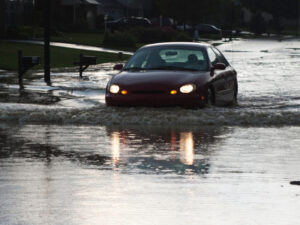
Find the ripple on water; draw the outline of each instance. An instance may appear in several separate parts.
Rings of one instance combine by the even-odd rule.
[[[52,77],[55,90],[41,90],[43,79],[36,80],[27,85],[27,97],[31,99],[32,93],[36,94],[38,89],[41,92],[50,92],[50,96],[58,96],[54,100],[44,93],[38,94],[37,100],[46,99],[54,103],[50,106],[38,104],[34,102],[20,101],[15,92],[11,91],[10,96],[14,96],[13,100],[20,103],[0,103],[0,121],[17,121],[21,123],[52,123],[75,124],[125,124],[150,125],[155,124],[188,126],[213,125],[300,125],[300,104],[299,100],[300,90],[300,76],[294,71],[299,71],[300,58],[291,58],[290,54],[299,54],[298,40],[286,41],[241,40],[218,46],[238,72],[239,90],[239,105],[225,108],[213,107],[196,110],[177,108],[130,108],[106,107],[104,103],[104,89],[113,72],[108,69],[112,68],[112,64],[106,64],[95,68],[90,72],[86,72],[87,80],[78,80],[78,74],[73,72],[54,72]],[[31,94],[28,89],[32,90]]]
[[[0,120],[5,121],[16,121],[20,123],[29,123],[33,122],[48,123],[71,124],[96,124],[103,125],[118,124],[157,125],[186,125],[190,126],[207,125],[285,125],[300,125],[300,112],[294,107],[289,108],[285,106],[271,107],[258,107],[234,106],[226,108],[214,107],[208,107],[204,109],[200,109],[196,110],[179,108],[156,108],[134,107],[129,108],[123,107],[107,107],[102,102],[98,106],[87,108],[75,108],[47,106],[38,106],[22,104],[1,104],[1,111]]]

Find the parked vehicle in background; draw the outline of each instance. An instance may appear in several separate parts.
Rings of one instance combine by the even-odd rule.
[[[195,26],[195,29],[197,29],[200,35],[201,34],[217,34],[222,35],[222,30],[213,25],[207,24],[199,24]]]
[[[140,17],[125,17],[115,20],[109,21],[108,20],[106,24],[108,29],[113,30],[119,30],[126,29],[132,27],[150,27],[152,24],[150,20],[146,18]]]
[[[193,27],[189,25],[185,24],[187,25],[177,25],[176,28],[177,30],[182,31],[192,31],[193,29]]]

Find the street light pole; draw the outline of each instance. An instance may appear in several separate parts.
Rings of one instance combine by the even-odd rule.
[[[107,23],[108,15],[106,14],[104,15],[105,29],[105,35],[107,31]]]
[[[48,84],[46,85],[51,85],[50,74],[50,24],[51,4],[51,0],[44,0],[44,81]]]
[[[128,9],[129,5],[128,7],[129,1],[130,0],[127,0],[126,9],[126,13],[127,19],[129,15],[128,14]]]
[[[5,17],[5,13],[6,1],[4,0],[0,0],[0,38],[6,37],[6,28]]]

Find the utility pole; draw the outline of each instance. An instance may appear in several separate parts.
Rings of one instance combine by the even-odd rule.
[[[5,0],[0,0],[0,38],[2,38],[6,36],[6,25],[5,21],[6,13],[6,7]]]
[[[48,84],[46,85],[51,85],[50,74],[50,24],[51,6],[51,0],[44,0],[44,7],[43,11],[44,17],[44,81]]]

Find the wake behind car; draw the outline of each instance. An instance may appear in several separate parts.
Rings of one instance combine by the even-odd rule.
[[[107,85],[105,98],[107,106],[172,106],[195,107],[203,107],[208,104],[219,105],[228,105],[236,102],[238,90],[237,74],[219,50],[209,44],[205,44],[184,42],[170,42],[147,45],[139,49],[129,60],[124,67],[117,64],[115,68],[122,70],[119,73],[113,76]]]

